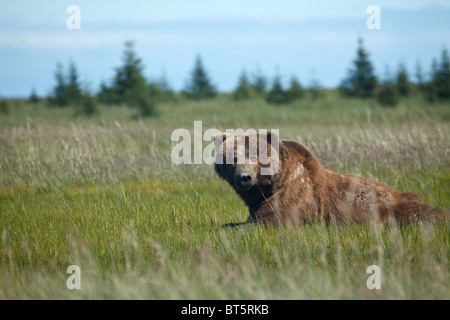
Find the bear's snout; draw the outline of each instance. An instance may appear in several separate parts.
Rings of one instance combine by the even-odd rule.
[[[252,180],[252,176],[248,173],[242,173],[239,178],[240,183],[247,183],[251,181]]]
[[[245,173],[237,173],[234,178],[236,187],[241,190],[246,191],[251,188],[253,184],[252,182],[253,178],[251,174],[249,173],[243,172]]]

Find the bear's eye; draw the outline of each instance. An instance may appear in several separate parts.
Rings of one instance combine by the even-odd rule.
[[[233,162],[235,164],[237,164],[238,160],[238,158],[236,157],[234,157]]]

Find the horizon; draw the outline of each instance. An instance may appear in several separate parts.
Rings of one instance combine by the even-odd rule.
[[[400,63],[405,63],[411,79],[414,79],[415,66],[419,60],[424,71],[428,73],[433,58],[440,58],[441,50],[450,48],[450,4],[443,1],[399,1],[394,4],[384,1],[353,1],[337,4],[332,1],[323,1],[319,4],[303,4],[291,0],[282,2],[268,1],[261,2],[249,1],[244,4],[234,1],[212,5],[203,0],[181,3],[174,1],[154,4],[138,0],[125,3],[109,3],[105,1],[49,1],[44,4],[23,0],[0,5],[0,97],[29,97],[33,87],[39,96],[49,95],[55,84],[54,73],[58,62],[66,66],[70,60],[76,64],[82,84],[97,93],[101,82],[108,82],[113,78],[115,68],[121,66],[125,40],[134,41],[137,56],[142,59],[146,79],[159,79],[163,74],[175,92],[182,89],[193,67],[196,55],[200,55],[210,77],[220,92],[229,92],[234,89],[243,70],[250,74],[260,70],[270,82],[277,73],[286,81],[295,75],[305,88],[317,80],[326,89],[336,88],[347,72],[356,56],[357,40],[361,37],[378,77],[382,78],[386,65],[394,72]],[[81,29],[69,30],[66,25],[69,15],[65,10],[72,4],[79,5]],[[368,29],[366,22],[370,15],[366,10],[372,4],[379,6],[381,11],[381,29]]]

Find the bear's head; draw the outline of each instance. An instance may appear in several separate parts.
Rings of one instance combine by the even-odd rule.
[[[216,150],[216,157],[215,170],[220,177],[224,179],[234,188],[240,193],[246,193],[251,189],[257,187],[267,187],[273,185],[278,181],[283,165],[282,159],[287,156],[286,148],[275,133],[271,132],[247,136],[232,136],[225,133],[218,134],[214,139]]]

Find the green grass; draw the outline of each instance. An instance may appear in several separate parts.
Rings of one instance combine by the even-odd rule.
[[[203,120],[203,128],[278,128],[282,138],[294,138],[304,143],[323,164],[344,173],[353,173],[384,182],[400,190],[416,192],[426,203],[443,208],[450,208],[450,104],[426,105],[415,99],[405,100],[394,109],[381,109],[371,101],[345,100],[330,94],[318,101],[303,100],[289,106],[273,107],[259,100],[237,103],[225,97],[210,101],[177,103],[158,106],[158,117],[138,120],[132,118],[136,111],[115,107],[101,107],[99,116],[91,118],[73,117],[73,110],[19,104],[0,117],[0,299],[117,299],[121,298],[176,299],[450,299],[450,238],[448,225],[428,225],[404,227],[371,225],[338,226],[315,223],[295,228],[266,228],[256,225],[240,229],[222,229],[220,224],[245,220],[248,214],[244,205],[229,186],[216,177],[210,165],[173,165],[170,159],[170,133],[178,127],[193,131],[193,120]],[[382,270],[382,290],[368,290],[366,268],[377,264]],[[66,287],[67,267],[75,264],[81,267],[81,290],[70,290]]]

